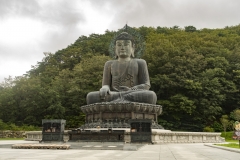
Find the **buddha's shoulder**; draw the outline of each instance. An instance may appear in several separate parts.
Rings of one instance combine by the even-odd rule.
[[[146,63],[147,62],[143,59],[132,59],[135,61],[140,65],[145,65]]]
[[[106,62],[105,65],[106,66],[110,65],[116,61],[117,60],[110,60]]]

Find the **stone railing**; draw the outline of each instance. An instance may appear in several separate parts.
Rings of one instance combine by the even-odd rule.
[[[25,136],[25,131],[14,131],[6,130],[4,131],[0,130],[0,138],[24,138]]]
[[[208,132],[176,132],[168,130],[154,129],[152,129],[152,136],[151,138],[153,143],[159,144],[160,143],[220,143],[226,141],[220,136],[221,134],[222,133]],[[29,132],[26,132],[26,135],[28,137],[24,140],[34,141],[38,141],[42,140],[42,132],[40,131],[33,131]],[[124,140],[125,143],[130,143],[131,141],[131,136],[130,129],[126,129],[125,127]],[[69,139],[68,131],[64,131],[64,141],[68,141]]]
[[[28,131],[30,132],[26,132],[26,136],[25,140],[30,141],[38,141],[42,140],[42,131]]]
[[[222,133],[208,132],[178,132],[170,131],[168,132],[164,131],[160,132],[157,130],[153,130],[152,133],[152,142],[155,143],[218,143],[223,142],[226,140],[220,136],[221,134]]]

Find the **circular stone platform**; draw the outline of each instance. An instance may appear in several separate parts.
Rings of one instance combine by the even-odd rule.
[[[86,121],[85,125],[84,125],[79,128],[98,128],[96,127],[105,128],[130,128],[130,126],[128,122],[130,119],[151,119],[152,121],[152,128],[163,129],[162,126],[158,125],[157,122],[157,118],[162,112],[162,107],[161,105],[157,105],[142,103],[131,102],[127,103],[126,102],[122,103],[106,102],[102,102],[104,103],[98,103],[82,106],[81,109],[86,115]]]

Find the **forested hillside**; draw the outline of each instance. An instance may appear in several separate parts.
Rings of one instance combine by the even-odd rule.
[[[201,131],[208,126],[218,131],[222,130],[220,119],[222,115],[229,115],[231,121],[231,112],[240,107],[240,25],[221,29],[204,29],[198,30],[193,26],[188,26],[183,29],[176,26],[170,28],[164,27],[145,27],[135,28],[144,36],[146,43],[146,47],[145,52],[142,58],[147,61],[151,83],[151,90],[156,92],[158,99],[157,104],[163,105],[163,114],[159,116],[159,122],[165,129],[178,130]],[[116,32],[106,30],[105,34],[92,34],[88,37],[84,36],[79,37],[74,44],[69,45],[67,48],[60,50],[53,54],[49,54],[22,77],[8,78],[0,86],[0,119],[4,122],[14,123],[17,125],[41,125],[41,119],[48,118],[59,118],[66,119],[68,127],[78,127],[84,123],[84,116],[79,107],[86,104],[85,98],[88,92],[98,90],[101,86],[103,66],[106,61],[110,59],[108,49],[110,42]]]

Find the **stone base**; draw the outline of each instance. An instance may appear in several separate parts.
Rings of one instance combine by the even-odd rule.
[[[152,128],[159,129],[163,129],[163,127],[157,124],[157,119],[158,115],[160,115],[162,111],[162,107],[163,106],[150,104],[133,102],[126,103],[126,102],[121,103],[109,102],[105,102],[101,103],[98,103],[82,106],[81,109],[86,115],[86,124],[80,127],[81,129],[96,128],[130,128],[129,121],[129,120],[134,119],[148,119],[152,120]]]
[[[84,129],[84,130],[88,129],[92,129],[105,128],[105,129],[112,128],[116,129],[119,128],[129,129],[130,127],[129,120],[123,123],[121,121],[119,122],[115,121],[114,123],[114,121],[106,122],[97,122],[87,123],[78,128],[80,130]],[[165,129],[162,126],[158,124],[154,121],[152,121],[151,128],[154,129]]]

